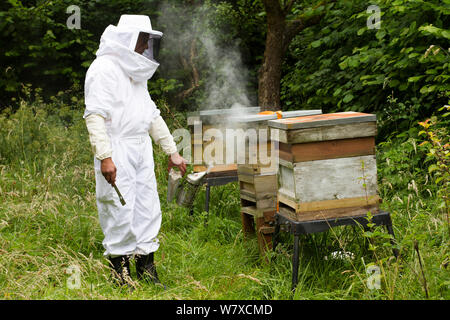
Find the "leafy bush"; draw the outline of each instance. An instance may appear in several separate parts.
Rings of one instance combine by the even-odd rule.
[[[42,95],[45,99],[69,88],[74,88],[81,93],[85,73],[95,54],[100,36],[106,26],[117,22],[122,13],[150,14],[154,27],[165,32],[160,58],[163,63],[149,84],[149,90],[155,100],[164,99],[176,110],[189,110],[203,108],[207,102],[211,74],[215,76],[220,84],[219,59],[209,61],[207,49],[200,40],[205,37],[213,39],[219,54],[225,54],[234,48],[242,54],[242,74],[246,74],[244,87],[251,98],[256,96],[258,70],[263,58],[266,28],[266,17],[261,0],[187,2],[179,0],[164,1],[158,0],[133,0],[93,1],[82,0],[32,1],[8,0],[0,4],[0,31],[3,47],[0,57],[1,68],[0,87],[0,110],[9,104],[9,97],[19,97],[23,83],[43,88]],[[448,1],[433,1],[379,0],[374,2],[381,10],[381,29],[367,29],[367,0],[330,2],[323,8],[324,16],[318,25],[304,30],[292,42],[285,60],[281,88],[283,109],[301,109],[322,108],[324,112],[351,110],[377,113],[380,126],[379,141],[408,129],[412,123],[430,116],[434,111],[434,106],[449,103],[449,57],[448,46],[449,32],[445,28],[449,23]],[[68,29],[65,22],[70,15],[65,11],[70,4],[81,8],[81,29]],[[305,3],[296,3],[288,19],[294,19],[304,11]],[[198,79],[193,78],[194,68]]]
[[[132,0],[109,0],[93,1],[81,0],[31,1],[9,0],[0,3],[0,33],[2,40],[2,50],[0,54],[1,75],[0,80],[0,101],[6,104],[11,97],[17,97],[21,92],[22,84],[31,84],[36,88],[44,88],[44,97],[48,97],[76,85],[81,89],[86,71],[95,56],[101,34],[108,25],[117,23],[121,14],[144,12],[154,17],[157,5],[156,1]],[[67,8],[72,5],[80,7],[81,29],[69,29],[66,23],[72,12],[67,13]]]
[[[431,163],[428,167],[428,173],[433,175],[435,182],[439,189],[437,193],[442,199],[439,208],[444,210],[447,215],[447,223],[449,223],[448,218],[450,206],[450,200],[449,196],[450,192],[450,142],[448,129],[450,126],[450,120],[447,118],[450,114],[450,106],[445,106],[439,110],[441,111],[445,109],[447,112],[443,114],[441,119],[435,116],[419,124],[425,129],[418,134],[423,135],[427,138],[421,145],[426,147],[427,151],[427,157],[426,162]]]
[[[447,103],[450,91],[449,76],[449,54],[447,50],[450,34],[444,27],[449,24],[449,10],[447,5],[438,0],[426,1],[406,1],[402,0],[390,1],[381,0],[370,3],[378,5],[381,11],[381,29],[369,29],[366,24],[369,15],[366,11],[368,5],[366,1],[340,1],[328,6],[325,16],[317,27],[307,29],[296,38],[291,46],[285,69],[286,76],[282,79],[282,101],[288,109],[311,108],[322,108],[324,112],[350,110],[377,113],[380,119],[386,126],[381,133],[385,136],[394,129],[406,129],[412,120],[418,120],[431,115],[435,105]],[[403,110],[394,110],[392,103],[385,104],[389,97],[402,106]]]

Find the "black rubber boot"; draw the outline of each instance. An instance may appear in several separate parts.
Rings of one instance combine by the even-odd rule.
[[[160,282],[154,263],[154,252],[147,255],[135,255],[136,266],[136,270],[137,278],[140,280],[144,279],[145,281],[159,285],[166,289],[166,286]]]
[[[116,257],[109,257],[109,263],[113,270],[113,276],[114,278],[120,286],[127,284],[126,278],[131,276],[130,272],[129,257],[127,256],[118,256]]]

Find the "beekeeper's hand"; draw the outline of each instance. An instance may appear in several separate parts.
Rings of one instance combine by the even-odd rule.
[[[101,160],[101,171],[103,175],[109,184],[110,183],[112,186],[115,182],[116,176],[116,172],[117,170],[115,165],[111,157]]]
[[[177,151],[169,156],[168,170],[169,172],[171,168],[175,166],[178,167],[183,177],[186,171],[186,166],[187,162]]]

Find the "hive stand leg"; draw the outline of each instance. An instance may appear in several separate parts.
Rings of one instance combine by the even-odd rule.
[[[294,235],[294,250],[292,260],[293,269],[292,274],[292,291],[295,291],[298,282],[298,278],[299,258],[299,235],[295,234]]]
[[[264,241],[263,236],[260,230],[264,225],[264,219],[259,217],[256,217],[255,220],[257,236],[257,238],[259,249],[261,254],[263,254],[264,248]]]
[[[242,222],[244,237],[246,237],[251,234],[255,234],[254,220],[253,216],[249,214],[242,212],[241,213]]]
[[[278,243],[278,237],[280,230],[280,226],[278,217],[276,217],[275,220],[275,228],[273,236],[273,242],[272,249],[274,252]]]
[[[268,263],[269,261],[267,258],[266,253],[267,251],[272,249],[272,234],[266,234],[264,229],[263,231],[263,229],[268,227],[268,225],[266,225],[264,217],[257,217],[259,218],[255,218],[256,222],[256,227],[258,242],[260,252],[262,256],[264,256],[266,262]]]
[[[205,210],[208,214],[209,213],[209,209],[210,193],[210,186],[208,185],[206,185],[206,189],[205,202]]]

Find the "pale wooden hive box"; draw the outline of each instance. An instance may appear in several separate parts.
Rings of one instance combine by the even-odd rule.
[[[205,141],[205,132],[212,128],[220,131],[225,138],[225,131],[228,126],[227,118],[237,112],[245,114],[256,114],[261,111],[259,107],[250,107],[248,108],[222,109],[205,110],[191,113],[187,119],[187,123],[191,134],[191,150],[194,161],[194,172],[199,172],[206,171],[208,166],[203,156],[204,149],[212,142]],[[215,165],[210,171],[212,173],[232,173],[237,171],[237,163],[224,163]],[[199,150],[202,154],[196,154],[194,150]],[[223,141],[224,151],[225,152],[226,141]]]
[[[380,199],[378,195],[377,178],[377,168],[375,155],[376,115],[353,112],[335,113],[269,121],[269,125],[273,134],[272,139],[278,138],[279,145],[278,200],[281,206],[290,208],[297,216],[326,217],[351,215],[357,212],[368,211],[377,212]]]

